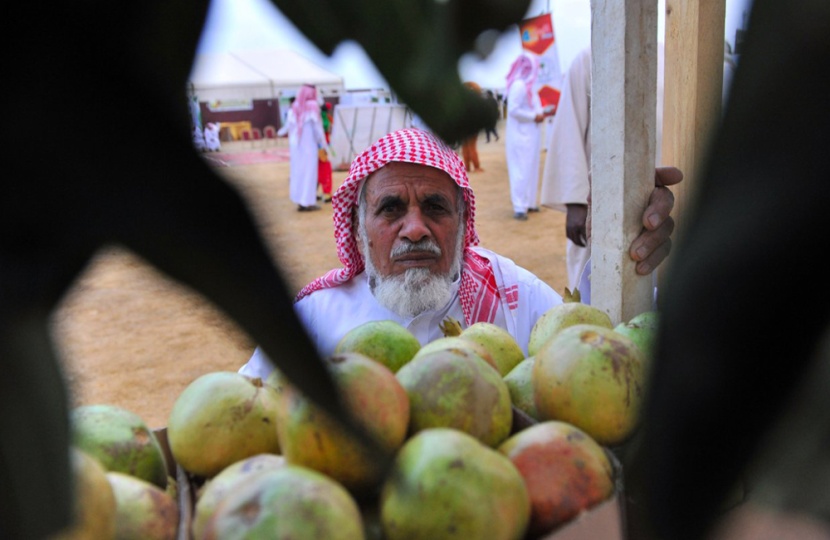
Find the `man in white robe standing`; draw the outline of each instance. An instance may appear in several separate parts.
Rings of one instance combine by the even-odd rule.
[[[289,194],[290,200],[298,205],[298,211],[305,212],[321,209],[316,203],[318,179],[318,165],[319,149],[325,149],[329,154],[329,148],[325,138],[316,88],[310,85],[304,85],[300,89],[290,108],[285,124],[280,128],[278,135],[283,136],[287,133],[289,138],[290,160],[290,177]]]
[[[506,161],[510,185],[510,193],[515,219],[525,221],[529,212],[538,211],[538,198],[541,139],[540,123],[549,115],[542,107],[538,96],[533,88],[538,72],[538,59],[526,53],[521,53],[513,63],[507,76],[507,114],[505,136]]]

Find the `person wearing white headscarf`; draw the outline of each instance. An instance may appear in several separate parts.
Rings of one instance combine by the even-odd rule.
[[[439,324],[449,315],[467,326],[484,320],[508,330],[526,354],[532,326],[545,311],[562,302],[561,296],[539,278],[510,260],[480,246],[475,226],[475,200],[463,162],[454,150],[428,131],[408,127],[385,135],[356,157],[345,180],[332,197],[337,253],[343,267],[332,270],[305,286],[296,296],[295,309],[321,356],[331,356],[341,338],[350,330],[368,321],[393,320],[410,330],[423,345],[443,336]],[[668,254],[657,247],[664,245],[673,226],[669,214],[674,198],[662,198],[661,204],[646,211],[660,213],[664,221],[655,228],[662,232],[642,233],[632,245],[632,253],[648,237],[649,255],[659,253],[655,266]],[[419,257],[436,259],[440,257],[453,260],[444,274],[430,269],[426,277],[415,267],[400,273],[385,269],[396,264],[411,265]],[[267,377],[274,367],[258,347],[240,372],[252,377]],[[378,229],[388,233],[374,243],[368,237],[379,238]],[[383,181],[389,181],[390,189],[379,191]],[[402,264],[398,257],[412,257]],[[387,241],[389,249],[378,245]]]
[[[538,74],[538,59],[526,53],[521,53],[513,63],[507,76],[507,114],[505,136],[506,161],[510,185],[510,193],[515,219],[526,220],[528,211],[538,211],[537,196],[539,177],[541,142],[540,124],[547,116],[536,93],[533,88]]]
[[[290,173],[289,196],[291,201],[297,204],[299,211],[309,211],[321,209],[316,204],[318,177],[318,161],[320,149],[329,149],[323,128],[320,108],[317,98],[316,88],[310,85],[305,85],[300,88],[290,108],[285,123],[277,133],[282,136],[287,133],[289,137],[290,161]]]

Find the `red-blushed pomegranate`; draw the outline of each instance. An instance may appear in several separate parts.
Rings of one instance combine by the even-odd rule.
[[[266,381],[275,387],[279,396],[277,426],[282,453],[289,464],[304,466],[327,475],[341,483],[349,490],[359,492],[380,482],[383,472],[377,459],[358,441],[349,435],[325,413],[298,391],[278,372],[274,372]],[[409,400],[406,392],[392,371],[384,365],[359,353],[343,353],[334,355],[324,360],[346,405],[355,418],[371,435],[375,436],[382,448],[392,453],[397,450],[406,438],[410,414]]]
[[[582,430],[564,422],[546,421],[527,428],[511,436],[497,449],[511,460],[523,477],[530,496],[531,516],[528,532],[533,537],[547,533],[568,522],[582,512],[609,498],[614,492],[613,468],[603,448]]]

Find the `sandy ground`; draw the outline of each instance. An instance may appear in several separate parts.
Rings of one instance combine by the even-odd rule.
[[[235,324],[200,296],[164,276],[130,252],[111,247],[96,257],[53,315],[53,331],[76,404],[110,403],[137,413],[153,428],[166,426],[168,415],[177,396],[195,378],[210,371],[237,370],[249,357],[255,345]],[[329,269],[340,266],[336,255],[330,204],[318,212],[298,213],[288,198],[288,163],[270,163],[215,168],[243,193],[294,292]],[[470,175],[477,199],[477,226],[483,245],[515,260],[561,293],[566,285],[564,214],[544,208],[524,223],[513,219],[502,141],[486,143],[482,136],[478,145],[483,172]],[[251,151],[247,143],[229,143],[222,150]],[[335,188],[344,180],[346,172],[334,172]]]

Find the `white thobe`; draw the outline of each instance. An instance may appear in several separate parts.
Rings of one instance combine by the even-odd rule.
[[[194,126],[193,131],[193,143],[196,149],[203,152],[206,148],[205,143],[204,133],[198,126]]]
[[[537,205],[541,143],[540,123],[535,122],[536,115],[544,113],[538,96],[532,91],[532,100],[528,99],[525,81],[515,80],[509,89],[507,101],[507,116],[505,132],[505,141],[506,161],[510,185],[511,201],[515,213],[526,213],[530,207],[534,209]]]
[[[204,132],[205,146],[208,151],[218,151],[221,149],[220,134],[220,129],[217,124],[213,124],[210,126],[205,128]]]
[[[393,320],[407,328],[423,345],[444,336],[439,325],[448,315],[463,323],[464,317],[458,295],[459,280],[454,284],[452,297],[448,304],[439,309],[423,313],[413,318],[402,317],[379,304],[370,290],[366,273],[362,272],[344,285],[318,290],[305,297],[295,304],[295,310],[321,356],[326,357],[332,355],[339,341],[350,330],[366,322],[380,320]],[[480,254],[484,255],[501,269],[497,274],[497,282],[501,288],[498,275],[511,275],[518,287],[518,307],[509,313],[499,310],[493,323],[509,330],[526,355],[532,327],[545,311],[562,302],[562,297],[550,287],[530,272],[518,266],[511,260],[484,249],[477,248]],[[273,369],[265,354],[258,347],[251,358],[239,371],[248,376],[265,378]]]
[[[302,132],[298,133],[299,125],[293,110],[288,111],[285,125],[280,128],[278,135],[288,134],[290,155],[290,173],[289,196],[291,201],[301,206],[313,206],[316,202],[318,179],[318,149],[327,147],[320,114],[312,111],[303,115],[303,127]]]
[[[566,212],[566,204],[580,204],[587,205],[590,188],[590,162],[591,156],[590,123],[591,63],[590,49],[583,49],[575,58],[564,78],[559,102],[552,126],[543,172],[540,201],[543,206]],[[590,258],[590,248],[578,246],[568,239],[566,245],[566,260],[569,287],[572,291],[577,286],[582,272]]]
[[[565,212],[567,204],[587,204],[590,190],[591,139],[590,120],[591,90],[591,48],[584,48],[573,60],[564,79],[559,103],[553,122],[543,171],[540,201],[542,205]],[[566,263],[570,290],[578,287],[584,271],[590,273],[590,225],[589,221],[587,248],[580,247],[568,239],[566,243]],[[663,47],[659,46],[658,53],[656,140],[656,151],[655,160],[658,165],[661,159],[663,85]]]

